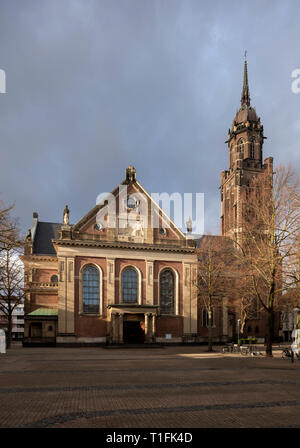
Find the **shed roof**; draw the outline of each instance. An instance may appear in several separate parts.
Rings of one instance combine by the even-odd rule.
[[[58,314],[58,309],[50,308],[39,308],[30,313],[28,313],[28,316],[57,316]]]

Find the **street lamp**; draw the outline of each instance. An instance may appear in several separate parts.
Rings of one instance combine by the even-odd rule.
[[[240,333],[240,319],[237,320],[238,330],[238,348],[240,345],[240,337],[239,339]]]
[[[297,307],[293,309],[294,315],[293,323],[292,340],[291,348],[292,352],[300,353],[299,352],[299,348],[300,350],[299,343],[299,334],[300,330],[298,326],[298,314],[300,311],[300,309]]]

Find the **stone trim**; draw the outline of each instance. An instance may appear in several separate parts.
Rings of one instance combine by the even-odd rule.
[[[19,257],[23,262],[27,262],[34,261],[32,262],[41,261],[48,261],[57,263],[57,256],[55,255],[51,256],[43,255],[39,255],[33,254],[31,255],[20,255]]]
[[[52,240],[52,243],[59,246],[71,246],[94,247],[105,247],[109,248],[138,250],[151,251],[175,252],[180,253],[195,253],[195,247],[171,246],[160,245],[156,245],[144,243],[141,245],[133,243],[129,244],[124,242],[113,242],[89,240]]]

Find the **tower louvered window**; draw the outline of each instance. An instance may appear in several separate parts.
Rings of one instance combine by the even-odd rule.
[[[237,148],[240,160],[241,159],[245,158],[244,157],[244,140],[242,139],[241,138],[238,142],[238,146]]]
[[[250,158],[253,159],[255,158],[255,139],[253,138],[250,143]]]

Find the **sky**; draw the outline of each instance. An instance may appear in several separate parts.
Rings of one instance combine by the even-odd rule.
[[[238,0],[108,0],[0,0],[0,68],[6,73],[6,93],[0,95],[0,199],[6,204],[14,204],[13,214],[18,218],[24,234],[31,225],[33,212],[38,212],[40,221],[62,222],[63,208],[68,203],[71,223],[75,223],[94,206],[99,193],[112,191],[124,178],[127,165],[135,165],[138,180],[149,193],[205,193],[205,232],[220,233],[220,172],[228,167],[227,133],[240,103],[243,74],[243,55],[247,52],[251,105],[255,107],[265,129],[264,157],[273,156],[275,165],[290,163],[300,174],[300,95],[292,92],[292,72],[300,67],[300,2],[296,0]]]

